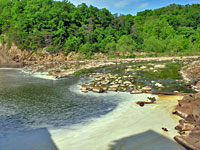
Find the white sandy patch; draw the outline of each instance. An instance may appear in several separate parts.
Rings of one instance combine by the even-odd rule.
[[[49,77],[48,72],[34,72],[34,73],[26,71],[23,70],[22,72],[26,74],[24,75],[28,77],[29,76],[37,78],[45,79],[52,80],[59,80],[53,77],[54,76],[50,76]]]
[[[108,114],[100,118],[92,120],[88,125],[82,126],[76,126],[71,129],[64,129],[52,130],[50,131],[52,138],[59,150],[82,150],[80,149],[89,150],[104,150],[108,148],[112,141],[120,139],[125,137],[130,136],[150,130],[152,130],[172,140],[177,133],[174,128],[178,123],[179,117],[172,115],[171,113],[174,107],[177,103],[177,100],[183,98],[180,96],[164,96],[157,101],[156,104],[146,105],[143,107],[136,105],[136,101],[146,100],[151,95],[145,94],[134,95],[126,94],[125,98],[131,98],[131,100],[126,101],[118,106],[115,110]],[[162,127],[168,128],[168,132],[162,131]],[[176,145],[177,150],[183,148]]]
[[[58,80],[52,76],[50,76],[49,77],[48,72],[36,72],[31,75],[32,76],[38,78],[46,79],[51,80]]]
[[[0,68],[0,70],[23,70],[20,68]]]

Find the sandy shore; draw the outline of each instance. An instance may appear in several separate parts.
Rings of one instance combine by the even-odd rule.
[[[173,138],[178,132],[174,130],[174,126],[178,124],[179,117],[171,113],[177,104],[177,100],[181,99],[183,96],[159,96],[155,104],[150,104],[143,107],[136,105],[136,101],[140,101],[142,100],[146,101],[147,97],[151,96],[153,95],[145,94],[132,95],[125,93],[121,93],[118,95],[126,100],[124,102],[120,103],[118,107],[113,111],[99,118],[91,120],[88,124],[82,125],[77,125],[70,128],[66,128],[50,130],[46,129],[37,129],[26,133],[14,134],[10,137],[0,139],[0,150],[11,150],[15,149],[26,150],[85,150],[132,150],[130,149],[139,150],[184,150],[183,147],[174,142]],[[161,128],[167,128],[168,133]]]
[[[172,111],[177,104],[177,100],[181,99],[183,96],[159,96],[159,98],[156,102],[156,104],[146,105],[142,108],[134,103],[138,100],[146,100],[147,97],[152,95],[145,94],[133,95],[130,100],[120,105],[117,109],[110,113],[100,118],[93,120],[90,124],[83,126],[77,126],[70,130],[68,129],[62,129],[50,131],[52,138],[59,150],[78,150],[82,149],[93,150],[104,150],[111,149],[116,144],[112,141],[118,140],[125,137],[131,136],[145,132],[150,130],[152,131],[161,137],[166,137],[169,141],[173,141],[173,137],[178,133],[174,128],[180,118],[171,114]],[[174,142],[170,144],[167,142],[161,145],[162,150],[166,149],[167,150],[171,148],[178,150],[183,150],[184,148]],[[135,141],[130,141],[117,146],[122,148],[119,150],[125,150],[126,144],[130,145]],[[162,130],[163,127],[169,129],[168,133]],[[149,148],[153,150],[155,147]],[[157,138],[157,140],[161,138]],[[142,141],[139,142],[142,143]]]

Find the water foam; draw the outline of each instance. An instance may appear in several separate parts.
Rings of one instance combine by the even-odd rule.
[[[60,150],[69,150],[67,149],[76,150],[84,149],[91,150],[103,150],[107,148],[110,143],[115,140],[132,135],[134,135],[151,129],[152,130],[164,135],[171,139],[176,135],[176,130],[175,132],[174,127],[178,122],[178,118],[171,115],[171,111],[176,104],[176,99],[180,99],[180,97],[174,96],[172,101],[172,97],[168,100],[161,100],[157,102],[157,104],[150,105],[146,105],[143,107],[136,105],[136,101],[140,101],[145,100],[151,95],[147,94],[143,94],[133,95],[126,93],[120,93],[119,96],[125,99],[129,99],[119,104],[119,105],[115,110],[102,117],[91,120],[88,124],[83,126],[78,124],[70,129],[64,129],[50,130],[50,132],[54,141]],[[162,129],[162,127],[166,127],[170,130],[166,134]]]
[[[38,78],[50,80],[59,80],[57,79],[52,76],[48,75],[48,72],[34,72],[34,73],[23,70],[21,71],[26,74],[28,76]]]

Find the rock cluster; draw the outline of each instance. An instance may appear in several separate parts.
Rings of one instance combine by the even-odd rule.
[[[181,101],[180,99],[179,102],[173,113],[178,115],[183,118],[183,119],[179,121],[179,125],[175,127],[179,132],[180,135],[174,137],[174,138],[178,143],[182,145],[188,149],[195,150],[200,150],[200,93],[196,94],[193,94],[185,96],[184,97]]]
[[[144,87],[140,89],[137,88],[135,84],[135,80],[134,75],[127,75],[122,76],[107,74],[98,73],[94,73],[90,75],[90,77],[95,79],[89,84],[88,85],[84,84],[81,87],[81,91],[85,92],[92,91],[100,93],[108,91],[116,91],[125,92],[129,92],[132,94],[139,94],[143,92],[150,91],[151,91],[151,87],[147,86]]]
[[[186,68],[186,69],[181,71],[183,78],[188,82],[187,86],[190,86],[195,90],[199,92],[200,92],[200,61],[196,61],[194,62],[187,67]]]

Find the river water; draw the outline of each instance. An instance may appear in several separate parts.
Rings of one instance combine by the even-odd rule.
[[[100,95],[96,94],[84,94],[79,92],[79,85],[81,84],[82,80],[86,81],[87,79],[83,78],[81,79],[76,77],[59,80],[48,80],[37,78],[32,77],[28,77],[23,73],[19,70],[0,70],[0,137],[4,137],[15,132],[19,132],[44,127],[50,129],[59,128],[63,126],[67,127],[76,124],[82,124],[86,123],[90,118],[99,117],[106,114],[114,109],[122,99],[119,97],[107,94]]]
[[[6,69],[0,69],[0,140],[13,135],[16,134],[35,129],[45,128],[52,132],[54,141],[59,144],[61,149],[66,149],[67,145],[71,149],[78,150],[82,146],[92,150],[97,149],[97,145],[90,146],[90,142],[98,141],[99,137],[103,137],[102,133],[107,133],[112,137],[106,136],[108,139],[103,142],[99,142],[106,146],[110,140],[115,140],[116,137],[127,136],[130,131],[129,126],[139,123],[131,118],[137,118],[143,109],[137,107],[135,103],[138,100],[146,100],[149,95],[132,95],[128,93],[110,92],[101,94],[89,92],[90,93],[83,93],[79,90],[82,83],[88,83],[91,81],[86,77],[73,77],[57,80],[51,80],[39,78],[32,76],[28,76],[20,70]],[[138,70],[135,75],[136,83],[143,86],[146,85],[152,86],[152,81],[159,82],[164,85],[163,91],[170,92],[177,90],[184,92],[192,92],[192,90],[186,88],[179,73],[177,73],[181,66],[181,64],[176,65],[169,63],[171,64],[166,64],[166,68],[158,70],[158,72],[154,73],[147,68],[146,70]],[[115,72],[118,74],[124,75],[127,65],[121,65],[117,66],[110,66],[93,70],[97,72],[111,73]],[[143,114],[147,113],[146,117],[155,107],[148,106]],[[171,124],[167,125],[171,128],[174,128],[176,121],[172,118]],[[138,68],[144,65],[144,63],[139,65],[131,64],[134,68]],[[157,125],[154,125],[155,129],[160,129],[159,123],[160,119],[159,118]],[[113,129],[116,134],[110,135],[109,131]],[[153,87],[152,91],[157,91],[161,90]],[[78,147],[74,147],[77,141],[80,143]],[[168,116],[170,116],[172,109],[168,110]],[[77,127],[76,131],[72,131],[73,127]],[[176,135],[174,130],[170,135]],[[139,124],[137,131],[139,131],[141,125]],[[116,127],[121,124],[120,130]],[[95,119],[99,120],[89,124]],[[83,136],[88,140],[82,140]],[[66,141],[72,144],[66,145]],[[99,146],[98,149],[102,149],[103,146]],[[76,140],[70,137],[74,137],[77,136]],[[90,138],[95,136],[93,141]],[[167,114],[164,111],[162,115]],[[145,118],[144,114],[141,118]],[[172,106],[176,105],[174,102]],[[154,109],[156,113],[158,110]],[[62,130],[59,132],[56,130]],[[81,146],[81,141],[83,142]],[[89,144],[84,144],[88,142]]]

